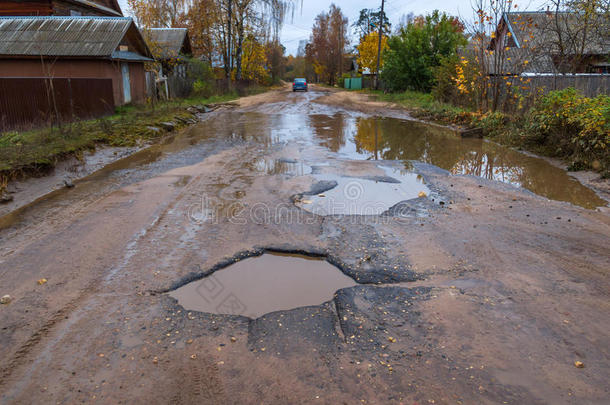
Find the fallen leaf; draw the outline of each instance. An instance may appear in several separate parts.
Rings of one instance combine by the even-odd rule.
[[[578,368],[583,368],[585,367],[583,362],[579,361],[575,361],[574,364],[575,367]]]
[[[427,195],[424,191],[420,191],[418,194],[418,197],[427,197]]]
[[[42,278],[37,281],[38,285],[42,285],[46,283],[47,283],[47,279],[46,278]]]

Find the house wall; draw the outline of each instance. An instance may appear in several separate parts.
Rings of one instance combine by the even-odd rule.
[[[143,63],[137,63],[133,62],[129,64],[130,80],[132,97],[134,102],[139,103],[146,101],[146,78],[145,71]]]
[[[123,105],[123,88],[120,63],[108,60],[65,59],[55,60],[46,60],[44,64],[38,59],[0,59],[0,77],[34,77],[77,78],[111,78],[113,85],[113,94],[115,105]],[[145,101],[146,97],[146,83],[143,63],[136,63],[129,63],[132,102],[137,103]]]
[[[17,78],[0,78],[0,132],[17,129],[29,129],[74,121],[80,119],[96,118],[101,116],[113,114],[115,110],[112,88],[112,79],[88,78],[39,78],[35,77]],[[53,97],[47,92],[53,88]]]
[[[0,0],[0,16],[45,16],[52,15],[52,8],[51,1],[47,0],[32,1],[14,0]]]
[[[494,51],[499,52],[507,46],[511,48],[516,47],[517,45],[513,37],[508,38],[507,35],[509,31],[508,26],[503,19],[498,26],[496,32],[495,31],[496,38],[492,40],[491,46]]]
[[[83,16],[113,16],[115,15],[99,11],[94,8],[84,7],[69,2],[61,1],[53,1],[53,15],[58,16],[68,16],[72,15],[70,11],[75,11],[79,13]]]
[[[62,16],[70,16],[72,11],[76,11],[85,16],[116,16],[116,15],[108,13],[88,7],[84,7],[68,1],[56,0],[0,0],[0,16],[47,16],[51,15]],[[96,3],[114,9],[111,1],[107,0],[97,0]]]

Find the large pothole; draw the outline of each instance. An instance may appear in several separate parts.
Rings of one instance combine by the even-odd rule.
[[[355,281],[341,272],[341,270],[321,258],[285,253],[266,253],[258,257],[253,257],[239,261],[200,280],[189,283],[169,293],[183,307],[188,310],[227,315],[240,315],[256,318],[271,312],[321,304],[332,299],[337,290],[356,285]]]
[[[403,172],[387,167],[379,166],[386,174],[385,176],[349,177],[332,174],[321,174],[316,176],[320,183],[335,185],[323,192],[310,192],[302,195],[296,199],[295,204],[305,210],[321,216],[336,215],[380,215],[400,202],[424,197],[430,194],[430,189],[425,185],[421,175],[411,172]]]

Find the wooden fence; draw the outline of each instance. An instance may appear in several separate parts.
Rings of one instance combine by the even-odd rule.
[[[544,93],[555,90],[561,90],[570,87],[572,87],[582,92],[587,97],[594,97],[600,94],[610,94],[610,74],[579,74],[573,75],[533,74],[521,76],[526,83],[524,84],[520,83],[519,86],[527,87],[528,92],[541,90]]]
[[[601,94],[610,94],[610,75],[606,74],[587,74],[565,75],[543,74],[530,74],[532,75],[514,76],[493,76],[492,80],[499,84],[498,88],[499,94],[497,108],[507,113],[516,113],[520,111],[525,111],[532,107],[538,97],[551,91],[562,90],[571,87],[577,89],[586,97],[595,97]],[[489,93],[489,102],[492,103],[493,92]]]
[[[112,85],[112,79],[84,78],[20,78],[0,78],[0,132],[17,129],[27,129],[54,124],[68,122],[78,119],[94,118],[113,113],[115,109]]]

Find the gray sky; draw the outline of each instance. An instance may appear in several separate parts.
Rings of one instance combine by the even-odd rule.
[[[456,0],[452,1],[434,0],[385,0],[385,11],[394,27],[397,24],[401,16],[412,12],[417,15],[429,13],[436,9],[458,16],[465,20],[472,20],[471,0]],[[303,8],[295,10],[294,19],[288,18],[282,31],[281,40],[287,50],[287,54],[295,54],[300,40],[308,40],[315,17],[323,10],[327,10],[333,1],[323,0],[303,0]],[[334,2],[349,19],[350,26],[358,18],[360,10],[364,8],[379,8],[382,0],[335,0]],[[546,0],[524,0],[520,2],[516,1],[520,10],[535,10],[541,8]],[[119,0],[125,14],[129,14],[125,0]]]

